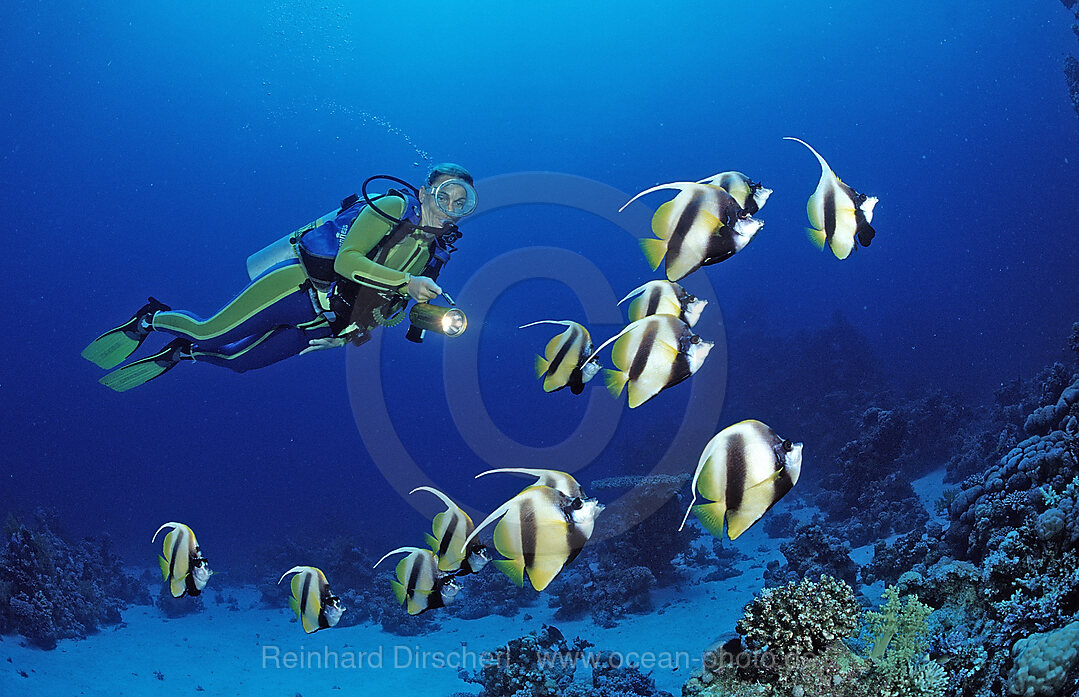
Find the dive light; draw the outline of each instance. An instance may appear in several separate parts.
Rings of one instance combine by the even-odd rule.
[[[439,333],[451,338],[463,334],[467,326],[467,319],[464,312],[457,307],[450,296],[443,293],[451,307],[443,307],[426,302],[414,304],[409,313],[410,327],[405,337],[413,342],[420,343],[423,339],[424,332],[428,330]]]

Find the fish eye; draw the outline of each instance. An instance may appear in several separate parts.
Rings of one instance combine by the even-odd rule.
[[[686,302],[688,303],[692,303],[697,301],[697,297],[696,296],[691,294],[687,297]]]
[[[583,500],[579,497],[575,497],[572,501],[571,505],[572,509],[577,510],[581,509],[583,506]]]
[[[788,439],[783,441],[782,447],[785,452],[791,452],[793,448],[793,444],[791,440]]]
[[[693,335],[691,339],[691,343],[694,344],[699,344],[701,341],[701,337],[698,335]]]

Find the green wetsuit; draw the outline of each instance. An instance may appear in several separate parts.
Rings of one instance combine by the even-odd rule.
[[[214,363],[241,372],[271,364],[307,349],[311,339],[322,339],[336,335],[323,313],[329,310],[325,294],[316,292],[304,267],[297,258],[274,265],[249,283],[238,295],[211,317],[203,319],[187,311],[163,311],[153,315],[152,328],[192,341],[191,353],[196,361]],[[430,257],[433,235],[397,226],[366,206],[351,224],[334,260],[334,272],[358,285],[365,302],[390,306],[395,297],[407,297],[407,285],[412,275],[422,272]],[[387,196],[379,201],[379,207],[394,218],[401,218],[407,203],[397,196]],[[367,256],[392,232],[392,236],[373,259]],[[365,320],[358,330],[369,331],[377,323]]]

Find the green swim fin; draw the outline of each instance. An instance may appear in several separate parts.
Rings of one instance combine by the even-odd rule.
[[[148,303],[138,310],[136,314],[121,325],[104,333],[88,345],[80,355],[102,368],[110,369],[120,364],[138,348],[151,330],[143,326],[152,320],[153,314],[159,311],[168,311],[172,308],[151,297]]]
[[[189,351],[191,343],[184,339],[175,339],[152,356],[136,361],[103,376],[98,382],[117,392],[123,392],[143,384],[163,374],[175,366],[182,360],[191,358]]]

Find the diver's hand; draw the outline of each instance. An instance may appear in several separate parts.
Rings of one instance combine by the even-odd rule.
[[[348,339],[341,337],[328,337],[309,340],[309,346],[305,349],[301,351],[299,355],[303,355],[312,352],[340,347],[348,343]]]
[[[408,283],[406,289],[409,296],[417,302],[427,302],[441,294],[443,290],[431,279],[424,276],[413,276]]]

